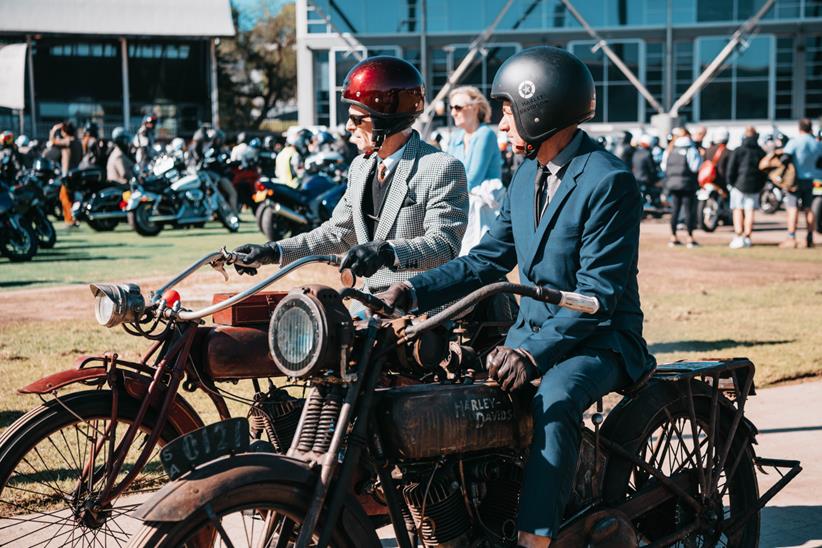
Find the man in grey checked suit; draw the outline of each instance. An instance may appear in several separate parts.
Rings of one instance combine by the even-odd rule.
[[[307,255],[346,253],[340,268],[350,268],[356,275],[367,277],[364,289],[373,293],[385,290],[393,283],[408,279],[417,273],[436,267],[457,256],[467,221],[467,191],[465,170],[461,162],[425,143],[410,127],[424,107],[424,88],[421,75],[412,65],[399,58],[380,56],[363,60],[350,71],[343,84],[343,101],[350,104],[347,126],[362,154],[353,161],[349,169],[348,188],[329,220],[315,230],[280,241],[262,245],[246,244],[236,248],[236,252],[245,255],[244,264],[287,264]],[[234,265],[240,273],[257,273],[254,267]]]

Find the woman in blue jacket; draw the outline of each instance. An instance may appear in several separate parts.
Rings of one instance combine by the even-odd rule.
[[[477,88],[470,86],[464,86],[453,89],[449,95],[450,111],[457,129],[450,135],[448,152],[464,164],[467,176],[469,195],[469,209],[468,224],[462,244],[460,255],[466,254],[481,238],[490,226],[497,214],[504,190],[501,181],[501,155],[498,147],[496,133],[487,124],[490,120],[491,108],[487,100]]]

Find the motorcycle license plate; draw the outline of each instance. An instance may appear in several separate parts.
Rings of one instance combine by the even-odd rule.
[[[265,201],[268,195],[266,190],[260,190],[255,193],[253,197],[253,200],[257,203]]]
[[[167,475],[172,481],[200,465],[222,456],[247,451],[249,446],[249,426],[246,418],[236,417],[205,426],[177,438],[165,446],[160,453],[161,462]]]

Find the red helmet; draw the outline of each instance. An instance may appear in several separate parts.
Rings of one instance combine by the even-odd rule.
[[[7,130],[0,133],[0,146],[5,147],[11,147],[14,143],[14,134],[10,131]]]
[[[423,111],[425,99],[425,87],[421,74],[413,65],[402,59],[390,56],[376,56],[364,60],[353,67],[346,77],[343,85],[342,98],[344,102],[358,106],[369,113],[373,121],[375,148],[379,147],[386,136],[406,130]]]

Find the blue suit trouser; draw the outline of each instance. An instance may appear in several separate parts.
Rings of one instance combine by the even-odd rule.
[[[575,355],[557,364],[544,375],[531,405],[534,421],[533,438],[525,471],[519,506],[518,529],[541,536],[554,537],[557,533],[574,482],[581,438],[583,412],[604,395],[629,385],[630,380],[618,355],[609,350],[583,349]]]

